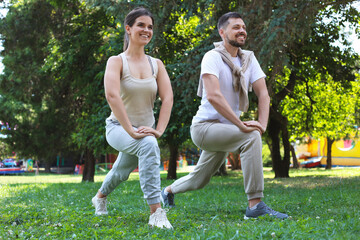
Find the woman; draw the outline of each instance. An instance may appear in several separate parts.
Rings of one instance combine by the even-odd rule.
[[[107,214],[106,197],[122,182],[127,180],[131,172],[138,166],[141,188],[149,205],[151,214],[149,221],[149,226],[172,228],[166,216],[166,212],[160,206],[160,153],[156,138],[160,138],[165,130],[169,120],[173,101],[173,94],[169,78],[163,63],[158,59],[145,55],[144,48],[151,40],[153,33],[153,18],[150,12],[144,8],[135,8],[125,18],[124,52],[117,56],[110,57],[107,63],[104,80],[106,98],[112,111],[111,115],[106,121],[106,139],[111,146],[120,152],[113,167],[106,177],[101,187],[92,200],[96,215]],[[157,90],[162,102],[158,122],[154,130],[155,122],[153,108]]]

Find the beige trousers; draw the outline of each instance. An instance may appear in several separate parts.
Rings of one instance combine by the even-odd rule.
[[[239,128],[234,125],[215,122],[207,122],[193,123],[190,129],[192,140],[202,151],[200,158],[193,172],[177,180],[171,185],[171,189],[174,194],[203,188],[210,180],[225,160],[229,152],[240,152],[241,164],[243,173],[245,193],[247,194],[248,199],[263,198],[264,181],[263,177],[262,156],[262,143],[260,133],[256,131],[248,133],[241,132]]]

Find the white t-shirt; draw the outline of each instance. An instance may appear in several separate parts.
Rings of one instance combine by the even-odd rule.
[[[204,74],[210,74],[214,75],[219,79],[220,89],[223,95],[236,115],[240,117],[241,112],[239,109],[239,93],[234,90],[232,82],[232,74],[230,68],[222,59],[220,53],[212,50],[207,52],[204,56],[202,60],[201,67],[201,73],[200,77],[201,81]],[[209,120],[218,120],[222,123],[232,124],[232,123],[215,110],[215,109],[210,103],[207,99],[207,94],[204,86],[203,88],[201,104],[196,114],[193,118],[192,123]],[[249,86],[249,82],[252,84],[257,80],[261,78],[265,78],[266,76],[262,70],[255,56],[252,55],[251,63],[244,75],[245,75],[246,86]],[[239,57],[233,57],[233,63],[241,67],[241,63]]]

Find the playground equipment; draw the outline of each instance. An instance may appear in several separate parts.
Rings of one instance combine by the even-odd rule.
[[[8,168],[0,168],[0,175],[13,174],[17,174],[26,172],[21,168],[19,167],[10,167]]]
[[[16,164],[15,160],[12,161],[14,162],[10,164],[9,165],[10,161],[5,161],[10,159],[6,159],[3,161],[9,163],[7,164],[3,164],[1,168],[0,166],[0,175],[13,174],[19,174],[23,173],[27,171],[32,171],[32,160],[30,159],[29,158],[26,162],[26,166],[25,168],[18,165],[17,167]]]
[[[332,166],[360,166],[360,143],[359,139],[353,138],[335,141],[332,145],[332,155]],[[304,167],[312,167],[320,165],[326,165],[327,152],[327,142],[326,138],[319,140],[315,140],[311,139],[308,144],[304,144],[297,146],[297,150],[299,158],[308,160],[301,163]]]

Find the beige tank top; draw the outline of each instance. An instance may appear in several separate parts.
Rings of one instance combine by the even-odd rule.
[[[157,81],[156,81],[158,70],[158,66],[156,60],[148,55],[149,62],[151,66],[153,75],[151,77],[144,79],[139,79],[132,76],[129,67],[127,59],[125,53],[122,53],[119,55],[122,59],[123,65],[122,74],[120,82],[120,95],[124,104],[128,117],[131,123],[134,127],[145,126],[153,127],[155,123],[154,112],[153,114],[154,102],[156,97],[157,89]],[[117,120],[112,111],[109,119]]]

